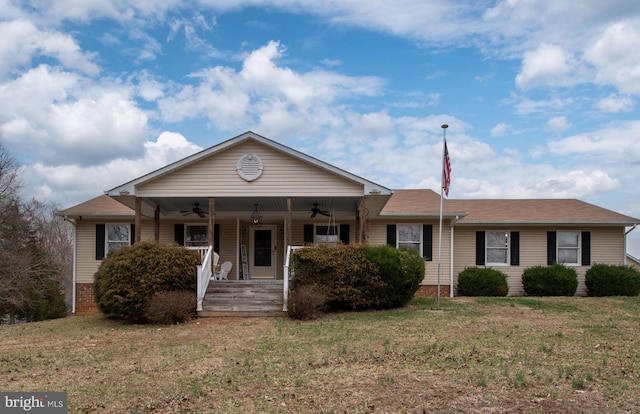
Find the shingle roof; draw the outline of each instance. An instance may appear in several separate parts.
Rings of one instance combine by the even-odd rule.
[[[76,217],[83,216],[135,216],[135,211],[107,195],[102,195],[69,208],[58,212],[59,215],[64,216]]]
[[[640,224],[640,219],[631,217],[575,199],[444,199],[443,204],[443,216],[449,217],[460,216],[459,224],[492,223],[516,223],[531,224],[554,223],[562,224],[581,223],[627,225]],[[439,195],[431,190],[396,190],[380,214],[386,216],[430,216],[439,215],[440,201]]]

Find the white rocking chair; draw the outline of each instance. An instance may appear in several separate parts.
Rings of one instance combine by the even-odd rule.
[[[225,261],[220,267],[220,271],[216,273],[215,277],[217,281],[218,280],[228,280],[228,275],[232,268],[232,263],[229,261]]]

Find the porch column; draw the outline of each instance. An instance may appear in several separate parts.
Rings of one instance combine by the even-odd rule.
[[[359,228],[358,241],[362,244],[368,243],[368,238],[366,220],[367,220],[366,213],[366,207],[365,198],[364,196],[360,198],[359,209]]]
[[[154,216],[154,240],[155,242],[159,242],[160,226],[160,208],[158,204],[155,209]]]
[[[287,201],[287,213],[285,219],[285,254],[286,252],[286,245],[291,245],[292,237],[292,198],[288,196]]]
[[[141,223],[142,211],[141,213],[142,205],[142,200],[140,197],[136,197],[135,200],[135,216],[134,221],[135,227],[134,242],[137,242],[136,243],[141,241]]]
[[[208,210],[209,208],[208,225],[208,233],[207,238],[208,236],[209,245],[213,247],[215,252],[214,238],[215,216],[215,198],[210,196],[209,201],[209,205]],[[212,254],[211,256],[213,261],[214,254]]]

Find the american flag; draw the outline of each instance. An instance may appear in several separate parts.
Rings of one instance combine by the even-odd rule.
[[[442,187],[446,195],[448,196],[450,182],[451,166],[448,151],[446,139],[444,141],[444,151],[443,172]]]

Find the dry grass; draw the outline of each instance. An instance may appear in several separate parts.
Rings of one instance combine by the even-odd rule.
[[[310,322],[263,318],[202,319],[178,326],[127,326],[105,320],[99,314],[25,325],[0,327],[0,389],[4,391],[67,391],[72,413],[202,412],[207,413],[429,413],[433,412],[494,413],[640,412],[637,397],[640,393],[640,300],[636,298],[521,298],[479,299],[460,298],[442,301],[441,309],[433,310],[433,301],[415,300],[409,308],[396,311],[338,314]]]

